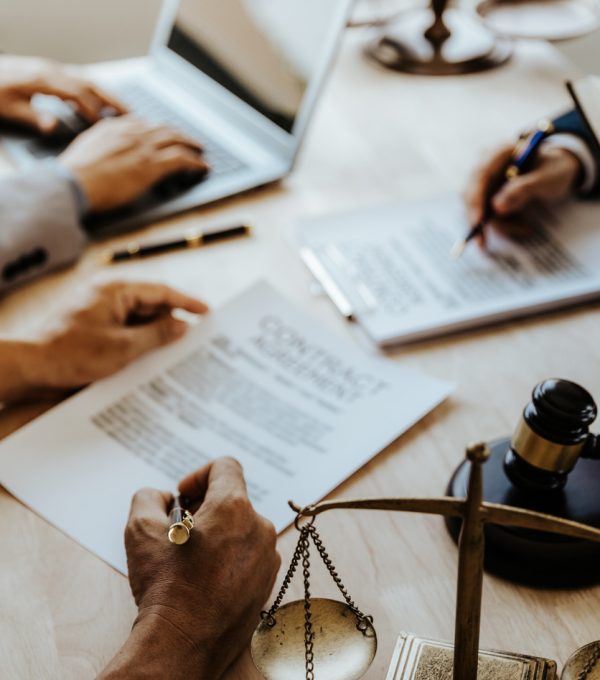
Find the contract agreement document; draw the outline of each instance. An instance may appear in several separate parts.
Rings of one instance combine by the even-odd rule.
[[[258,283],[221,309],[212,313],[177,343],[150,354],[114,376],[90,386],[0,443],[0,481],[10,492],[71,537],[124,573],[126,569],[123,535],[132,496],[137,489],[148,486],[173,491],[181,477],[221,455],[235,456],[244,466],[250,495],[255,507],[281,530],[292,520],[287,499],[308,505],[324,496],[450,394],[449,385],[382,358],[364,356],[352,343],[324,330],[265,283]]]
[[[516,241],[490,232],[485,253],[472,242],[458,261],[450,256],[450,250],[457,239],[464,237],[469,228],[461,201],[456,195],[432,200],[399,203],[348,214],[314,219],[299,226],[300,253],[304,261],[343,313],[357,321],[375,343],[381,346],[400,344],[586,301],[600,297],[600,203],[591,201],[574,202],[550,211],[540,209],[527,217],[528,236]]]

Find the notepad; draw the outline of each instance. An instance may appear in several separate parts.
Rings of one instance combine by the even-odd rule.
[[[462,202],[458,196],[448,196],[425,201],[403,202],[350,213],[314,219],[299,225],[298,237],[303,260],[344,314],[356,321],[376,344],[383,347],[405,343],[571,305],[600,297],[600,203],[584,201],[571,203],[553,211],[541,210],[528,217],[531,233],[525,238],[514,240],[490,232],[487,251],[483,252],[476,244],[470,244],[462,258],[456,261],[449,254],[453,243],[467,232],[468,225]]]

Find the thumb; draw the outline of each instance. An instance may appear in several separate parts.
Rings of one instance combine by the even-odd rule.
[[[29,100],[21,100],[13,103],[5,115],[14,121],[37,130],[43,134],[50,134],[56,129],[58,122],[57,118],[48,112],[38,111],[33,108]]]
[[[136,326],[133,326],[128,329],[131,335],[134,356],[140,356],[146,352],[156,348],[170,343],[182,337],[187,330],[188,326],[186,322],[175,318],[172,315],[168,314],[158,318],[154,321]]]

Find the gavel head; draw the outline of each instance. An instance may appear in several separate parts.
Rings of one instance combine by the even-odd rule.
[[[580,457],[588,455],[595,449],[597,440],[588,430],[597,415],[597,407],[592,397],[584,388],[570,381],[559,379],[549,379],[537,385],[533,391],[532,399],[526,406],[513,436],[511,445],[504,459],[504,471],[515,486],[533,491],[551,491],[563,488],[571,471]]]

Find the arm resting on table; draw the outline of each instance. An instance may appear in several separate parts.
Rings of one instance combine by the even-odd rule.
[[[0,292],[44,274],[56,268],[69,264],[78,258],[85,244],[86,238],[80,224],[80,214],[76,194],[72,182],[56,168],[45,164],[23,173],[0,178]]]

